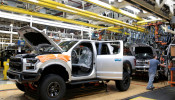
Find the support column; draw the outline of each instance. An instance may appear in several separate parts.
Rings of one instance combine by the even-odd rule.
[[[13,29],[13,24],[10,24],[10,29],[11,33],[10,38],[10,42],[12,45],[13,33],[12,35]]]
[[[32,23],[33,18],[32,20],[33,17],[31,15],[30,23],[30,27],[32,27],[33,21]]]
[[[81,34],[83,40],[83,27],[81,27]]]

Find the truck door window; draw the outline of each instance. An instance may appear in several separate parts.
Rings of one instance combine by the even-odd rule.
[[[110,43],[110,46],[111,44],[113,54],[119,54],[120,52],[120,44],[121,43],[117,42],[112,43],[114,42]]]
[[[110,54],[109,49],[106,43],[96,43],[97,54],[100,55],[109,55]],[[101,45],[101,46],[100,47],[100,45]]]

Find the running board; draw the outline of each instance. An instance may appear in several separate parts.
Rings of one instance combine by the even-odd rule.
[[[93,82],[104,81],[102,80],[97,79],[93,80],[85,80],[79,81],[81,80],[77,81],[73,81],[69,84],[73,85],[86,83]]]

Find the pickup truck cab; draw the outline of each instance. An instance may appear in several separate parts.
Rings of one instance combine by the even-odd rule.
[[[8,76],[11,80],[16,82],[16,86],[22,91],[26,92],[26,88],[31,89],[37,91],[38,95],[41,100],[57,100],[61,99],[64,95],[66,91],[66,84],[79,84],[86,83],[94,81],[105,81],[114,80],[116,84],[116,88],[122,91],[126,91],[130,85],[130,75],[135,67],[134,62],[135,57],[131,56],[123,56],[123,41],[105,41],[83,40],[77,40],[61,41],[58,45],[50,39],[49,40],[48,36],[37,29],[32,27],[25,27],[19,30],[19,36],[26,40],[26,41],[36,52],[32,54],[24,54],[16,55],[15,57],[11,57],[10,62],[10,68],[8,71]]]

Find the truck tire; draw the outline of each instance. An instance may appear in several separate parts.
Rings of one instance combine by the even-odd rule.
[[[157,73],[154,78],[154,82],[158,82],[160,78],[160,74],[158,73]]]
[[[129,61],[127,61],[123,63],[124,68],[124,72],[126,72],[127,71],[130,76],[132,75],[132,71],[131,64],[130,65]]]
[[[25,92],[25,88],[24,85],[16,82],[16,87],[20,90],[24,92]]]
[[[44,77],[43,78],[40,83],[39,90],[39,96],[40,100],[58,100],[62,99],[65,94],[66,90],[66,86],[65,82],[62,77],[58,76],[60,75],[52,74],[50,74]]]
[[[121,91],[125,91],[128,90],[129,86],[130,88],[130,77],[129,73],[125,72],[124,72],[123,76],[123,80],[116,80],[115,83],[117,89]]]

